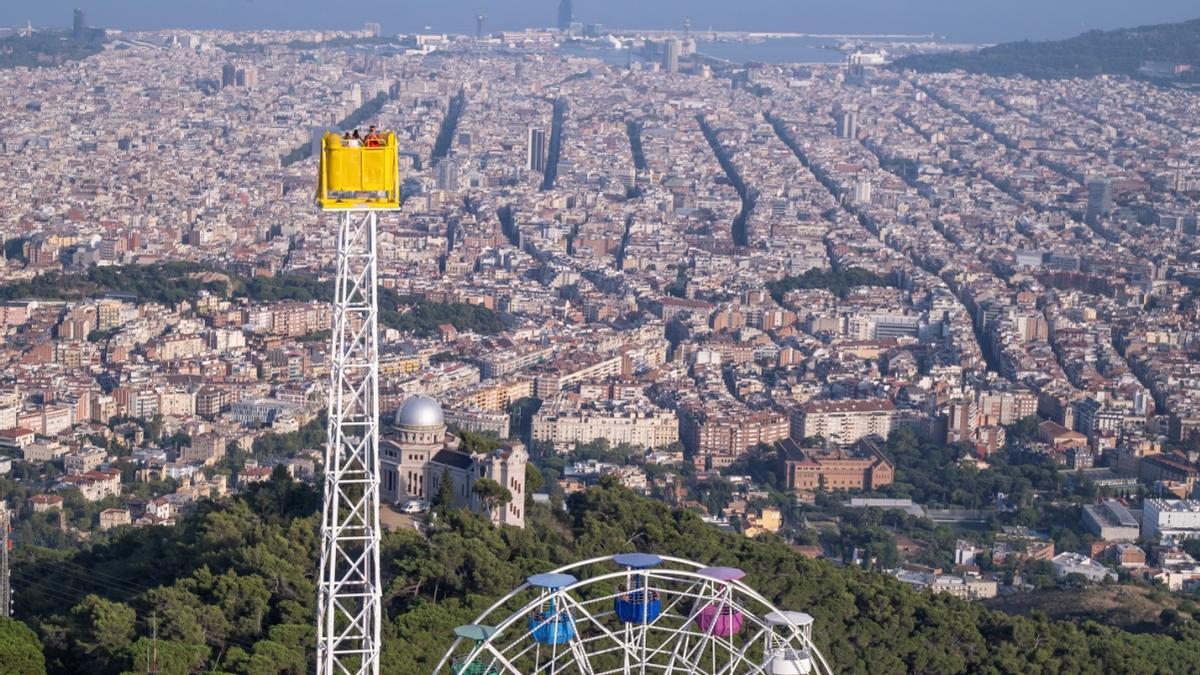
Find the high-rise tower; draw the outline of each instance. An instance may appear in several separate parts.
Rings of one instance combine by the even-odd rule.
[[[72,36],[75,42],[84,42],[87,32],[87,26],[84,11],[77,8],[73,10],[73,17]]]
[[[531,127],[528,132],[527,153],[527,169],[541,173],[545,172],[546,152],[546,134],[544,129],[535,127]]]
[[[853,139],[857,138],[858,130],[858,119],[857,112],[853,110],[843,110],[839,115],[837,119],[837,137],[844,139]]]
[[[681,52],[681,44],[679,40],[675,38],[670,38],[664,43],[663,66],[664,70],[671,73],[676,73],[679,69],[679,60]]]
[[[574,20],[574,11],[573,0],[560,0],[558,11],[558,28],[564,31],[569,30]]]
[[[1102,176],[1093,176],[1087,180],[1086,186],[1088,191],[1088,197],[1085,218],[1085,222],[1090,225],[1096,225],[1102,216],[1108,214],[1112,207],[1112,181]]]

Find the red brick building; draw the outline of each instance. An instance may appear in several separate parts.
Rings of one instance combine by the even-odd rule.
[[[873,490],[892,483],[894,479],[894,466],[872,439],[863,439],[848,448],[828,449],[801,448],[793,439],[788,439],[779,444],[784,457],[785,476],[788,490],[810,491],[821,489]]]

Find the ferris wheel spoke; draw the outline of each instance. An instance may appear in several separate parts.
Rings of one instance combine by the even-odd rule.
[[[699,664],[703,658],[706,651],[715,640],[712,634],[702,633],[698,639],[697,643],[691,652],[686,652],[681,655],[685,664]]]
[[[487,652],[491,654],[493,664],[498,661],[503,668],[510,673],[517,675],[522,675],[520,670],[505,658],[494,646],[487,644],[484,648]]]
[[[647,649],[644,661],[649,664],[662,657],[673,656],[678,647],[679,641],[687,639],[696,634],[683,628],[671,628],[664,625],[648,626],[647,639],[653,634],[660,634],[664,636],[661,642],[657,643],[653,649]],[[669,668],[669,661],[667,667]]]
[[[576,660],[576,664],[583,675],[593,675],[594,672],[587,654],[582,644],[577,641],[572,641],[570,645],[571,651],[575,654]]]
[[[614,642],[628,655],[636,655],[636,651],[631,648],[628,644],[590,613],[583,604],[576,602],[573,597],[563,594],[569,604],[574,606],[578,612],[588,619],[589,622],[601,631],[603,637],[608,637]],[[572,641],[573,644],[578,641]]]
[[[685,631],[680,631],[677,638],[666,672],[670,674],[676,672],[676,665],[680,660],[681,653],[687,652],[689,639],[692,633]]]
[[[715,672],[716,668],[717,649],[724,646],[732,652],[732,641],[717,634],[717,623],[727,607],[739,613],[744,617],[744,611],[730,601],[728,589],[717,589],[705,604],[697,602],[689,621],[698,623],[702,610],[707,607],[717,606],[718,610],[713,619],[713,624],[697,633],[697,643],[691,652],[683,653],[684,663],[699,664],[708,654],[711,665],[711,672]]]
[[[750,673],[760,673],[764,672],[761,666],[760,666],[746,656],[747,652],[765,637],[765,629],[760,629],[757,633],[744,644],[741,649],[736,652],[730,650],[730,660],[728,664],[720,670],[714,670],[712,675],[732,675],[737,672],[734,668],[740,665],[748,665],[751,669]]]

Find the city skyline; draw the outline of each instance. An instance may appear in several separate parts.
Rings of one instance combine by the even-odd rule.
[[[814,672],[1200,672],[1200,153],[1200,20],[977,50],[943,40],[876,37],[786,39],[706,35],[702,17],[621,40],[589,26],[587,0],[540,2],[538,27],[506,32],[503,7],[473,8],[460,36],[428,32],[378,44],[389,17],[359,17],[344,31],[155,30],[117,37],[89,7],[62,14],[63,30],[0,35],[0,604],[0,664],[19,675],[164,672],[446,673],[686,672],[707,675]]]
[[[1112,0],[1067,0],[1050,4],[1027,0],[1004,4],[944,3],[937,0],[859,0],[835,5],[757,0],[738,4],[738,12],[729,12],[717,1],[668,0],[650,4],[628,0],[593,1],[572,3],[575,21],[619,28],[678,29],[687,18],[696,31],[709,29],[747,31],[777,30],[811,33],[882,33],[939,34],[953,41],[981,43],[1062,38],[1090,30],[1179,21],[1197,17],[1197,9],[1185,0],[1155,0],[1134,4]],[[109,0],[89,3],[76,0],[50,0],[32,7],[0,7],[0,25],[23,26],[30,20],[37,26],[69,26],[71,10],[83,8],[91,25],[125,29],[354,30],[366,22],[381,22],[385,34],[424,32],[426,25],[431,31],[474,35],[477,15],[486,14],[488,31],[556,26],[560,0],[505,2],[494,0],[453,0],[449,2],[415,1],[400,9],[385,0],[367,0],[355,6],[355,17],[330,15],[328,5],[311,0],[223,0],[199,4],[177,5],[138,0]]]

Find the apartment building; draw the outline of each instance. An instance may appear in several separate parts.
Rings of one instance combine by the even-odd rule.
[[[838,445],[848,445],[871,435],[886,438],[893,429],[897,412],[894,404],[885,399],[871,400],[814,401],[797,408],[792,412],[790,433],[792,438],[798,440],[818,436]]]
[[[612,401],[604,403],[583,403],[563,397],[545,404],[535,415],[532,421],[531,437],[533,441],[549,442],[557,449],[602,439],[614,444],[624,443],[649,448],[659,447],[679,441],[679,419],[673,411],[656,409],[648,403],[634,404]]]

